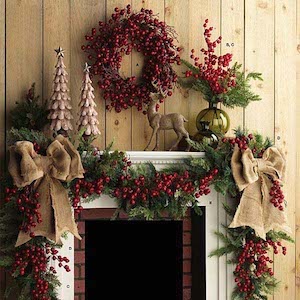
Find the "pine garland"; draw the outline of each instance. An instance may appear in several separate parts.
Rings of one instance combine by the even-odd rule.
[[[26,99],[16,103],[16,107],[12,110],[10,114],[12,126],[17,129],[24,127],[35,130],[41,130],[48,122],[47,118],[48,112],[47,105],[47,101],[40,101],[39,96],[35,96],[35,83],[33,83],[26,96]]]
[[[110,195],[116,199],[118,206],[114,218],[118,218],[120,212],[125,212],[129,219],[139,219],[150,220],[162,218],[182,219],[189,205],[196,213],[201,214],[201,210],[198,205],[198,201],[201,196],[210,193],[209,185],[213,184],[216,191],[239,199],[240,194],[234,181],[230,165],[232,153],[235,143],[241,148],[246,146],[251,149],[255,157],[261,157],[263,152],[272,145],[272,140],[263,138],[259,133],[251,134],[238,128],[235,133],[235,138],[223,138],[216,149],[205,143],[200,144],[192,141],[188,141],[194,148],[200,151],[205,151],[206,156],[202,158],[187,158],[183,163],[164,170],[157,171],[152,163],[141,164],[133,169],[125,153],[117,151],[111,151],[111,145],[104,151],[100,153],[79,136],[81,143],[80,150],[83,165],[86,171],[84,179],[75,180],[64,186],[69,189],[69,195],[76,214],[82,210],[81,203],[91,201],[103,194]],[[224,225],[225,233],[215,232],[225,245],[209,254],[219,256],[231,254],[233,258],[228,262],[237,265],[234,273],[237,284],[231,299],[265,300],[278,284],[270,267],[266,268],[260,264],[266,260],[266,254],[258,251],[268,251],[273,248],[276,255],[279,251],[280,246],[284,255],[287,249],[281,244],[281,240],[294,242],[289,236],[282,232],[272,231],[268,233],[266,242],[256,236],[253,229],[249,227],[231,229]],[[13,284],[7,289],[7,296],[11,290],[19,291],[17,299],[43,299],[34,296],[37,282],[34,277],[33,268],[26,268],[22,271],[17,262],[24,249],[33,249],[40,248],[43,253],[48,253],[49,258],[57,253],[59,246],[52,243],[44,238],[36,237],[21,247],[14,247],[20,225],[23,219],[23,213],[18,211],[17,200],[23,189],[17,189],[7,182],[6,195],[2,195],[6,202],[0,212],[0,265],[10,271],[14,279]],[[20,140],[27,140],[35,143],[40,152],[44,152],[52,141],[39,132],[23,128],[19,130],[13,129],[8,134],[10,144]],[[52,268],[48,268],[37,275],[48,285],[46,299],[57,300],[56,287],[60,284]],[[254,261],[243,260],[246,249],[255,249],[250,256]],[[234,215],[236,207],[232,208],[228,205],[223,206],[229,217]]]

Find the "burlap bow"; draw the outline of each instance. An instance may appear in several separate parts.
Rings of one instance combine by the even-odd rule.
[[[8,168],[16,186],[23,187],[34,182],[33,187],[34,191],[40,193],[39,202],[41,206],[39,210],[41,214],[42,222],[38,223],[36,227],[31,229],[37,236],[43,236],[60,244],[60,238],[63,232],[68,231],[80,240],[81,238],[78,232],[76,224],[73,217],[70,203],[67,191],[62,185],[60,181],[70,181],[75,178],[83,178],[84,171],[81,162],[80,155],[67,138],[59,135],[49,146],[46,152],[46,156],[39,155],[34,151],[33,144],[27,141],[20,141],[10,148],[10,160]],[[31,239],[28,233],[20,231],[16,244],[16,247],[25,243]]]
[[[278,209],[271,203],[269,194],[272,183],[271,179],[280,180],[283,178],[285,170],[285,161],[283,156],[276,147],[271,147],[266,150],[261,158],[255,158],[249,148],[242,153],[237,146],[233,153],[231,164],[234,179],[240,191],[243,191],[241,200],[232,222],[229,227],[234,228],[242,226],[249,226],[254,229],[257,235],[264,239],[266,238],[266,233],[272,229],[283,230],[290,233],[291,230],[287,223],[287,218],[285,212]]]

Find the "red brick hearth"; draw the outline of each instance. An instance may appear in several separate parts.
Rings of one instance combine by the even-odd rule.
[[[114,213],[115,209],[98,208],[96,209],[84,209],[78,221],[78,228],[80,233],[82,237],[81,241],[75,239],[75,262],[74,269],[75,287],[75,291],[74,300],[85,300],[85,220],[110,219]],[[191,225],[190,210],[186,217],[183,221],[183,300],[191,300],[192,273],[191,272],[191,256],[192,252],[191,243]],[[127,218],[124,214],[121,218]]]

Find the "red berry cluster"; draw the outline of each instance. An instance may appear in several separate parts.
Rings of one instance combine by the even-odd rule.
[[[140,112],[144,104],[150,103],[150,92],[162,92],[166,96],[171,96],[175,84],[177,80],[177,76],[172,67],[173,63],[180,64],[180,58],[178,53],[181,49],[175,46],[174,41],[176,33],[173,29],[155,17],[152,10],[142,8],[139,13],[132,13],[130,4],[124,9],[115,8],[115,11],[107,23],[99,22],[99,30],[98,35],[96,28],[92,28],[91,35],[86,35],[87,45],[83,45],[82,49],[87,53],[92,65],[92,73],[99,76],[98,86],[104,91],[104,100],[111,100],[111,106],[107,105],[107,109],[114,108],[116,112],[135,106]],[[125,79],[120,75],[119,70],[121,66],[122,58],[124,54],[129,55],[134,49],[144,55],[144,65],[142,74],[139,80],[134,76]]]
[[[36,142],[35,141],[33,142],[34,150],[36,153],[39,153],[41,149],[40,145]]]
[[[238,145],[239,149],[243,151],[249,148],[249,142],[254,139],[253,133],[252,135],[251,133],[246,136],[247,135],[243,135],[235,138],[225,138],[227,137],[222,138],[222,142],[225,143],[230,143],[232,146],[237,145]],[[254,146],[251,150],[254,156],[257,157],[261,158],[263,156],[264,150],[265,149],[261,149],[259,152],[258,149],[255,147]]]
[[[278,180],[274,180],[272,181],[273,185],[270,190],[269,194],[271,197],[270,202],[281,211],[285,210],[284,209],[284,204],[283,206],[284,200],[284,195],[280,185],[280,183]]]
[[[228,92],[228,89],[236,85],[235,75],[229,66],[232,59],[232,54],[228,53],[224,55],[217,56],[215,53],[215,49],[217,45],[221,43],[222,37],[218,37],[214,42],[210,38],[213,27],[207,28],[208,24],[208,18],[203,25],[204,29],[204,36],[207,47],[207,49],[202,48],[201,51],[204,55],[204,63],[199,63],[199,57],[195,57],[195,50],[192,48],[190,57],[194,60],[194,65],[199,68],[199,72],[195,73],[191,71],[186,71],[185,76],[188,77],[193,76],[201,79],[207,81],[211,89],[214,94],[220,94]]]
[[[148,198],[149,189],[145,186],[145,178],[144,176],[140,176],[136,179],[132,179],[130,175],[121,175],[119,178],[119,183],[121,187],[116,187],[112,193],[114,197],[124,200],[122,201],[129,201],[130,205],[135,205],[137,200],[139,200],[142,202],[146,202]],[[132,184],[132,186],[129,185]]]
[[[86,198],[91,195],[95,193],[99,195],[101,195],[104,188],[104,185],[109,183],[111,179],[107,176],[105,176],[93,181],[87,181],[84,179],[78,179],[73,188],[74,196],[72,200],[72,204],[75,213],[79,213],[84,209],[81,205],[81,198]]]
[[[5,200],[7,202],[11,201],[12,197],[16,199],[17,206],[20,212],[24,214],[24,219],[23,223],[20,227],[20,230],[26,233],[30,232],[30,237],[34,238],[35,233],[30,230],[38,225],[36,224],[42,222],[41,213],[38,211],[40,207],[40,203],[38,202],[39,194],[38,192],[32,192],[32,186],[26,186],[23,190],[18,193],[16,188],[6,188],[5,191],[6,195]]]
[[[35,285],[31,291],[32,297],[33,300],[50,300],[51,298],[49,295],[49,282],[44,279],[44,275],[47,271],[48,262],[50,258],[60,260],[59,267],[63,267],[69,273],[70,269],[68,265],[63,266],[63,262],[67,263],[70,261],[66,257],[56,256],[59,251],[52,247],[48,244],[41,246],[29,245],[25,246],[20,249],[15,253],[14,262],[12,267],[11,274],[13,274],[18,271],[20,276],[23,276],[27,273],[32,273],[32,276],[35,281]],[[56,275],[55,267],[50,267],[49,271]],[[48,257],[47,254],[51,254]]]
[[[66,272],[70,272],[71,270],[68,264],[67,266],[67,263],[69,263],[69,259],[67,257],[63,257],[60,255],[56,255],[58,254],[58,250],[53,247],[49,247],[51,246],[48,244],[46,244],[46,254],[50,254],[51,255],[47,258],[49,259],[51,256],[52,260],[58,260],[58,265],[61,269],[62,266],[66,271]],[[52,265],[49,270],[55,274],[57,273],[54,267]]]
[[[204,178],[200,179],[199,186],[199,190],[195,193],[195,197],[198,198],[202,196],[203,195],[208,195],[210,192],[209,186],[216,175],[218,174],[219,170],[215,168],[207,174]]]
[[[14,197],[17,193],[17,188],[13,187],[13,188],[6,187],[4,191],[5,195],[5,202],[10,202],[13,196]]]
[[[173,173],[174,174],[160,173],[156,172],[154,180],[148,181],[142,175],[137,178],[132,179],[130,175],[124,175],[120,176],[119,180],[121,187],[117,187],[113,192],[113,196],[120,199],[125,202],[129,202],[131,205],[135,205],[139,202],[144,203],[166,194],[168,196],[173,197],[176,191],[180,190],[188,194],[192,194],[195,192],[194,181],[187,170],[183,174]],[[202,179],[200,180],[199,191],[197,191],[195,195],[197,198],[204,194],[206,195],[211,191],[208,187],[214,176],[219,172],[215,169]]]
[[[267,265],[268,263],[272,264],[273,262],[267,254],[272,246],[275,255],[279,253],[278,246],[282,248],[282,252],[285,256],[286,252],[286,247],[282,247],[281,243],[282,242],[274,242],[270,240],[265,241],[261,240],[258,241],[248,240],[244,246],[243,249],[238,258],[238,263],[235,269],[235,281],[237,285],[239,291],[246,294],[245,300],[251,299],[254,289],[255,289],[254,282],[257,278],[263,278],[267,276],[274,276],[273,270]]]
[[[239,137],[233,138],[228,138],[224,137],[222,140],[223,143],[229,142],[232,146],[233,145],[237,144],[240,150],[244,150],[248,149],[248,145],[249,141],[253,139],[253,135],[251,134],[250,134],[247,136],[244,135]]]

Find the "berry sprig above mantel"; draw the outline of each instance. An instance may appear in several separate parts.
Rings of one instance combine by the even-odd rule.
[[[233,56],[230,52],[223,55],[216,55],[216,47],[221,44],[222,36],[220,36],[215,40],[211,40],[213,29],[213,27],[209,27],[208,18],[203,25],[204,30],[203,34],[206,45],[206,48],[201,48],[201,52],[203,55],[203,61],[201,62],[199,57],[196,54],[196,50],[192,48],[190,57],[193,61],[193,64],[183,59],[180,61],[189,69],[184,72],[184,78],[180,78],[179,82],[183,87],[195,90],[202,94],[204,99],[210,103],[221,103],[228,107],[246,107],[250,102],[261,100],[260,96],[251,91],[250,80],[262,80],[261,73],[251,72],[246,75],[244,71],[242,71],[242,65],[237,62],[230,66]]]

